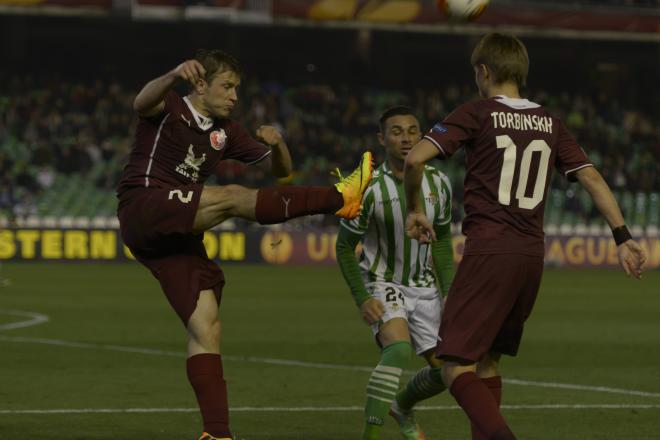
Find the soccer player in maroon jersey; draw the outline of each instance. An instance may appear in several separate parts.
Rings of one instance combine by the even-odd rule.
[[[265,224],[279,223],[300,216],[331,212],[348,220],[358,215],[362,196],[370,181],[372,172],[371,153],[365,152],[358,168],[334,186],[324,187],[281,186],[272,188],[250,189],[238,185],[204,186],[204,180],[216,171],[220,160],[231,159],[264,167],[278,177],[290,175],[292,165],[287,145],[275,127],[263,126],[256,131],[257,142],[229,115],[237,100],[237,89],[240,83],[240,69],[237,61],[223,51],[198,51],[195,59],[185,61],[174,69],[146,84],[134,100],[134,108],[140,115],[135,144],[117,190],[119,201],[118,215],[123,239],[138,261],[147,267],[158,280],[168,300],[187,329],[188,337],[187,376],[196,394],[205,429],[200,440],[230,439],[227,396],[220,353],[220,324],[218,311],[224,280],[222,270],[207,257],[202,241],[204,231],[231,217],[237,217]],[[179,79],[190,83],[190,93],[182,98],[171,89]]]
[[[552,166],[572,181],[578,180],[587,190],[612,229],[620,263],[627,275],[640,278],[646,258],[644,251],[631,237],[617,203],[606,183],[560,120],[553,117],[540,105],[520,97],[518,89],[525,84],[529,63],[526,47],[516,37],[493,33],[484,37],[473,51],[471,62],[474,68],[476,84],[483,99],[460,106],[441,122],[437,123],[406,157],[404,181],[408,206],[406,233],[422,242],[435,239],[433,228],[423,214],[418,202],[423,165],[433,157],[447,158],[462,147],[466,149],[465,216],[462,227],[466,237],[465,252],[448,295],[440,329],[436,355],[444,360],[442,376],[451,393],[472,421],[472,439],[510,440],[516,438],[499,411],[502,387],[498,364],[501,354],[516,356],[523,330],[523,326],[534,305],[543,269],[544,247],[543,217]]]

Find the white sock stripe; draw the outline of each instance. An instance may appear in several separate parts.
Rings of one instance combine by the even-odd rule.
[[[369,398],[371,398],[385,402],[391,403],[393,399],[388,399],[384,398],[374,395],[368,393],[367,396]]]
[[[373,384],[380,384],[389,387],[393,388],[397,391],[399,387],[399,383],[397,382],[395,383],[386,381],[372,380],[374,379],[370,380],[368,384],[370,385]]]
[[[424,383],[417,382],[414,384],[418,391],[423,392],[427,392],[429,388],[428,384]]]
[[[378,373],[374,371],[372,374],[370,379],[373,378],[389,381],[398,383],[400,380],[400,376],[396,376]]]
[[[431,369],[429,367],[425,367],[417,372],[411,380],[410,385],[412,387],[411,392],[418,393],[421,395],[432,396],[444,389],[444,385],[435,381],[431,373]]]
[[[383,389],[378,387],[372,386],[368,385],[370,386],[367,386],[367,390],[371,390],[374,391],[387,395],[391,395],[393,399],[396,395],[396,391],[394,391]]]
[[[375,371],[392,374],[399,376],[402,374],[403,370],[400,368],[393,367],[381,365],[380,364],[375,367]]]
[[[419,384],[419,388],[422,389],[426,390],[432,387],[433,386],[433,382],[428,378],[424,377],[420,377]]]

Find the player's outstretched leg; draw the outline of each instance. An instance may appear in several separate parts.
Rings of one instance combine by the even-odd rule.
[[[340,179],[334,186],[322,187],[294,186],[285,186],[262,188],[257,190],[235,185],[203,188],[193,225],[194,232],[202,232],[232,217],[236,217],[258,222],[262,224],[277,224],[301,216],[321,214],[333,214],[346,219],[353,219],[359,214],[362,197],[371,180],[373,169],[373,158],[371,152],[365,152],[358,167],[349,175]]]
[[[390,415],[396,420],[400,427],[401,433],[406,440],[423,440],[426,438],[421,428],[415,420],[413,408],[415,404],[443,392],[446,388],[442,382],[441,369],[441,361],[434,358],[433,350],[423,353],[430,365],[419,370],[415,375],[397,395],[391,407]]]
[[[283,222],[289,219],[305,215],[324,214],[334,214],[345,219],[353,219],[359,214],[362,198],[371,180],[373,169],[373,158],[371,152],[365,152],[357,168],[349,175],[345,177],[340,177],[340,181],[332,187],[310,187],[288,186],[258,189],[255,212],[256,220],[261,224],[274,224]]]

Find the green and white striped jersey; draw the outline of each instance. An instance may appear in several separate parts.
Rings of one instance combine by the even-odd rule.
[[[433,287],[435,280],[431,262],[429,244],[422,244],[409,238],[404,231],[407,211],[403,182],[396,178],[385,161],[374,173],[372,181],[364,195],[361,214],[357,218],[350,221],[342,220],[339,225],[354,233],[362,235],[362,244],[363,248],[359,265],[367,282],[380,281],[392,282],[411,287]],[[428,219],[435,225],[443,225],[451,221],[451,186],[447,176],[432,166],[425,165],[420,195],[423,199],[423,207]]]

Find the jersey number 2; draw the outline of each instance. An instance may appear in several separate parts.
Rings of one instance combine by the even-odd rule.
[[[185,197],[184,198],[183,193],[181,190],[177,189],[176,190],[172,190],[169,192],[168,199],[172,200],[175,195],[181,202],[186,204],[190,202],[192,200],[193,196],[193,191],[188,191]]]
[[[542,201],[545,189],[551,150],[546,141],[537,139],[530,142],[524,150],[520,167],[518,183],[515,195],[520,208],[532,210]],[[498,197],[499,204],[510,206],[511,202],[511,194],[516,162],[517,149],[512,139],[507,135],[501,135],[496,137],[497,149],[504,149],[504,158],[500,178]],[[534,152],[540,152],[540,161],[532,195],[531,198],[525,195],[528,183],[532,158]]]

